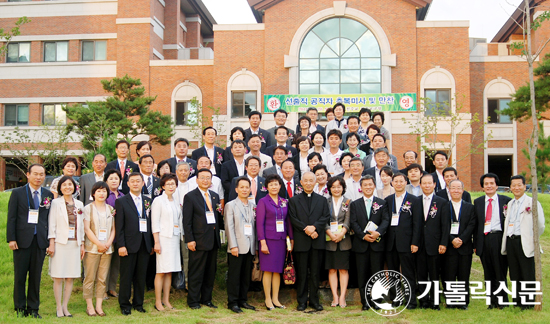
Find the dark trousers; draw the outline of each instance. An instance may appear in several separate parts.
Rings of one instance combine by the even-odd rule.
[[[39,294],[42,269],[45,256],[45,249],[39,248],[37,241],[36,235],[35,235],[29,247],[24,249],[20,248],[13,251],[14,273],[14,309],[21,309],[30,311],[34,310],[38,311],[40,302]],[[28,283],[27,294],[25,293],[25,289],[27,282],[27,273],[28,275]]]
[[[325,266],[319,263],[322,258],[321,254],[325,253],[325,250],[311,249],[306,252],[295,252],[294,255],[296,274],[297,300],[299,305],[302,304],[306,304],[308,300],[308,289],[309,291],[309,301],[310,305],[319,305],[318,289],[319,285],[319,270]]]
[[[365,291],[366,285],[371,276],[377,272],[383,270],[383,262],[384,256],[383,252],[377,252],[370,249],[363,253],[355,252],[356,262],[356,266],[358,278],[358,285],[360,293],[361,299],[361,303],[364,305],[368,305],[365,297]]]
[[[516,298],[512,298],[516,306],[529,306],[522,303],[519,292],[522,292],[520,282],[525,281],[536,282],[534,257],[526,257],[523,250],[520,237],[512,239],[509,236],[506,241],[507,258],[508,262],[511,281],[516,281]],[[528,295],[524,295],[524,301],[527,301]],[[533,303],[535,299],[532,299],[528,302]],[[530,284],[529,287],[534,286]]]
[[[399,272],[406,278],[409,284],[410,290],[411,295],[409,304],[412,308],[417,306],[416,295],[416,283],[415,268],[416,270],[415,257],[416,255],[411,252],[406,252],[402,253],[397,251],[395,247],[391,251],[386,251],[386,258],[388,269]]]
[[[144,298],[146,274],[147,267],[150,255],[146,248],[144,239],[142,241],[140,248],[137,253],[128,253],[128,255],[120,258],[120,276],[119,299],[120,308],[126,310],[131,310],[131,307],[143,307]],[[133,294],[132,303],[130,303],[130,298],[132,290],[133,285]]]
[[[508,295],[503,289],[496,296],[495,291],[499,288],[501,281],[507,286],[507,276],[508,264],[507,257],[501,254],[502,238],[502,232],[498,232],[496,233],[489,233],[484,236],[483,251],[480,257],[484,271],[484,275],[485,281],[489,281],[491,286],[491,305],[495,306],[499,306],[498,297],[499,295],[502,302],[507,303],[508,301]]]
[[[247,300],[247,294],[251,279],[253,255],[249,252],[246,254],[239,254],[238,257],[234,257],[231,253],[228,253],[228,273],[227,284],[228,304],[228,308],[235,306],[244,304]]]
[[[439,271],[440,267],[439,260],[439,255],[431,256],[427,254],[425,248],[420,247],[416,255],[418,288],[423,290],[420,291],[421,295],[429,286],[431,288],[429,294],[420,299],[419,301],[421,305],[429,307],[436,306],[435,301],[437,297],[439,306],[440,302],[440,295],[436,293],[436,289],[434,285],[439,285]],[[421,281],[426,282],[431,281],[431,283],[425,284],[420,284]]]
[[[189,251],[189,263],[188,272],[189,276],[188,285],[188,291],[187,302],[190,307],[197,306],[212,301],[212,292],[214,284],[217,266],[217,258],[218,248],[207,251]]]
[[[444,260],[445,264],[444,268],[446,272],[441,275],[445,281],[445,285],[444,289],[448,291],[446,282],[452,282],[457,281],[465,283],[466,295],[466,300],[464,305],[469,305],[470,298],[469,287],[469,280],[471,271],[472,257],[472,253],[466,255],[454,254],[452,255],[446,254]],[[450,246],[449,248],[455,248]],[[461,306],[457,304],[456,306]]]
[[[156,253],[152,254],[154,255],[150,255],[149,260],[147,267],[146,280],[146,286],[148,290],[154,289],[154,282],[156,275]]]

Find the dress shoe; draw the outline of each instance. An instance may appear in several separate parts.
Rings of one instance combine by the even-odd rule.
[[[375,304],[371,307],[375,310],[380,310],[380,307]]]
[[[236,305],[234,306],[233,306],[229,309],[235,313],[241,313],[243,312],[240,307]]]
[[[106,313],[104,312],[99,312],[96,310],[97,315],[101,317],[102,317],[106,316]]]
[[[116,292],[108,291],[107,294],[108,296],[115,297],[115,298],[119,296],[118,295]]]
[[[297,307],[297,311],[305,311],[306,307],[306,304],[299,304]]]
[[[393,301],[392,303],[392,307],[395,308],[399,308],[397,307],[401,306],[401,301]]]
[[[413,310],[417,308],[417,306],[412,305],[408,305],[407,308],[409,310]]]
[[[368,311],[370,309],[369,305],[365,304],[366,305],[363,305],[361,310],[364,311]]]
[[[425,302],[420,304],[420,308],[425,309],[430,309],[431,307],[431,305],[429,303]]]
[[[270,307],[265,304],[266,309],[269,311],[271,311],[275,309],[275,307]]]
[[[274,307],[280,309],[285,309],[287,308],[283,305],[275,305],[274,303]]]
[[[190,306],[190,309],[197,310],[201,308],[201,306],[200,305],[196,305],[194,306]]]
[[[461,310],[467,310],[468,308],[468,306],[466,305],[463,305],[459,306],[454,307]]]
[[[95,313],[91,313],[87,310],[89,309],[86,309],[86,313],[87,315],[93,317],[98,315],[94,312]]]
[[[39,315],[38,310],[32,310],[29,314],[28,316],[31,316],[33,318],[42,319],[41,315]]]
[[[324,310],[323,306],[319,304],[310,304],[310,307],[316,310],[316,311],[320,311]]]
[[[240,304],[239,307],[242,308],[250,310],[256,310],[255,307],[245,302],[245,303]]]
[[[121,314],[127,316],[131,314],[131,309],[121,309]]]
[[[435,305],[430,308],[433,310],[441,311],[440,310],[440,309],[439,305]]]
[[[496,308],[496,306],[492,305],[490,305],[486,308],[489,310]]]
[[[141,313],[146,313],[146,310],[141,306],[137,307],[134,307],[134,311],[135,310]]]
[[[28,315],[27,311],[24,309],[16,309],[17,315],[18,318],[27,317]]]
[[[204,305],[211,308],[215,309],[219,308],[211,302],[207,302],[202,304]]]

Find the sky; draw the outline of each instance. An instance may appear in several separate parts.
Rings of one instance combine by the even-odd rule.
[[[485,38],[489,42],[504,24],[517,7],[524,0],[433,0],[427,16],[425,20],[470,20],[470,37]],[[202,0],[218,24],[245,24],[256,23],[254,17],[246,0]],[[315,1],[313,0],[303,0],[306,1]]]

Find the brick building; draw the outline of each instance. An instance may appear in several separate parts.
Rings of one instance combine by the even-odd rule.
[[[258,24],[218,25],[201,0],[96,0],[12,1],[0,0],[0,27],[11,27],[20,16],[28,16],[32,21],[21,28],[21,36],[14,37],[5,56],[0,58],[0,131],[10,130],[17,126],[35,133],[41,123],[61,125],[67,122],[60,105],[101,99],[105,97],[99,80],[128,75],[141,80],[149,95],[158,96],[151,108],[174,116],[176,137],[193,138],[190,129],[180,117],[195,96],[203,106],[221,108],[221,115],[213,120],[223,136],[234,126],[248,127],[246,111],[256,109],[263,111],[263,94],[346,93],[416,93],[418,97],[431,97],[442,102],[454,97],[449,108],[454,112],[459,104],[465,121],[476,113],[485,121],[491,118],[483,130],[484,136],[492,136],[484,152],[462,159],[468,152],[470,142],[480,143],[481,138],[473,138],[471,128],[452,139],[450,129],[440,126],[439,136],[457,142],[456,147],[449,153],[468,189],[477,190],[479,176],[488,170],[500,174],[505,184],[510,175],[527,170],[527,161],[521,152],[530,133],[530,124],[512,122],[494,112],[509,101],[513,92],[527,81],[527,66],[524,60],[509,51],[509,43],[522,37],[514,22],[522,17],[517,10],[491,42],[468,38],[469,21],[425,21],[431,0],[307,1],[303,0],[248,0]],[[406,149],[420,149],[403,118],[413,121],[419,116],[398,112],[385,112],[385,127],[392,133],[391,149],[403,168],[402,154]],[[155,146],[152,154],[159,160],[173,155],[172,146]],[[9,186],[13,169],[1,162],[2,185]],[[550,36],[550,28],[545,26],[535,32],[534,43],[539,44]],[[272,115],[265,114],[262,128],[274,126]],[[296,125],[299,115],[291,112],[286,126]],[[422,153],[420,160],[427,167],[432,166]],[[71,154],[82,155],[76,142]],[[8,159],[11,151],[3,150],[0,154]],[[544,10],[543,6],[533,10],[532,15]],[[533,0],[537,5],[544,0]]]

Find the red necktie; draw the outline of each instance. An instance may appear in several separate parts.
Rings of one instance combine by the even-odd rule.
[[[485,223],[490,223],[492,218],[492,198],[490,198],[489,201],[486,212],[486,218]],[[486,235],[490,232],[486,232],[484,234]]]
[[[289,198],[292,198],[293,196],[291,185],[291,183],[289,180],[287,183],[287,191]]]

